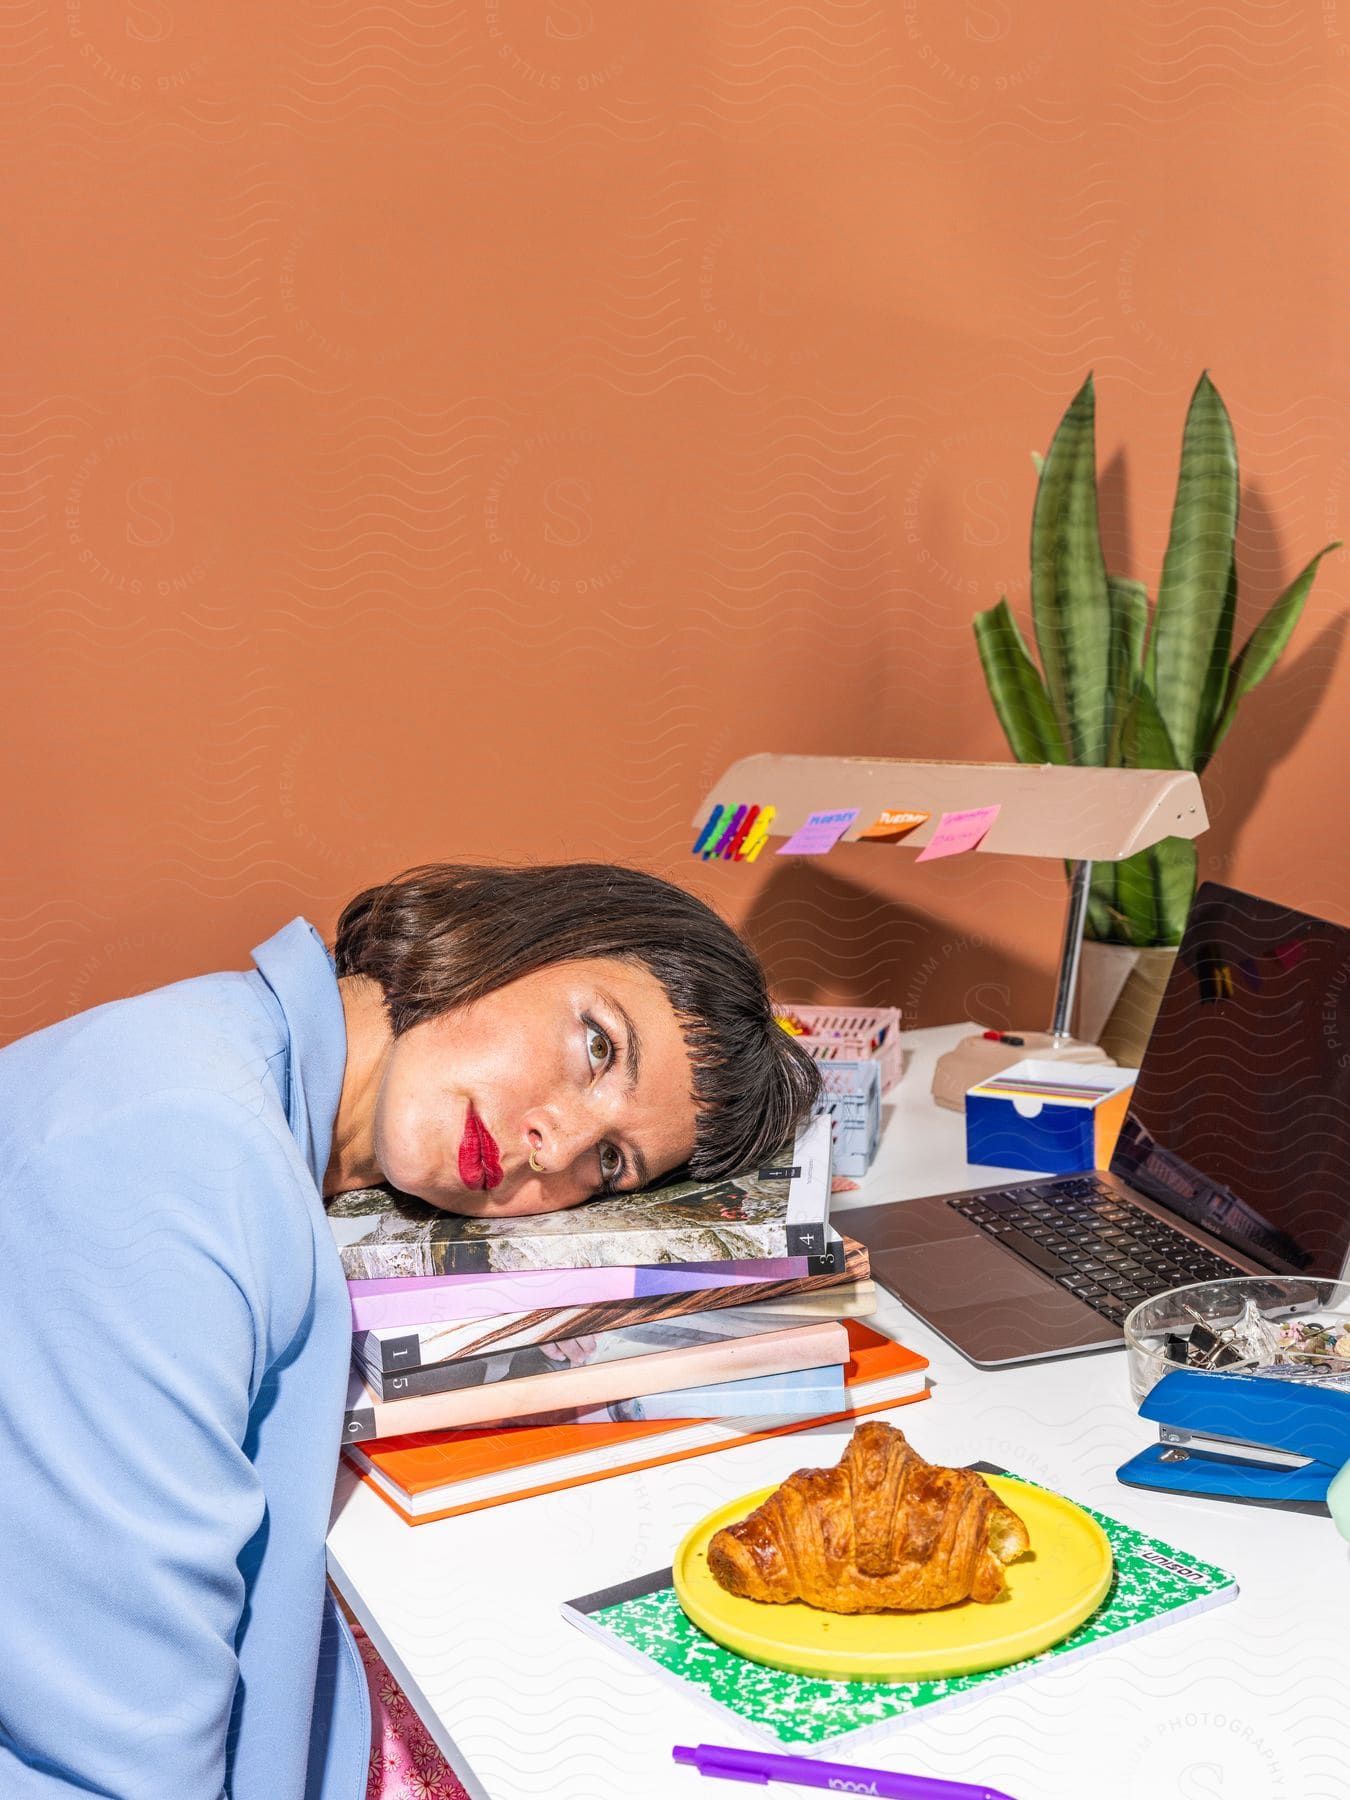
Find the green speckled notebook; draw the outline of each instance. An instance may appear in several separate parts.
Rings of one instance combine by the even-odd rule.
[[[777,1746],[799,1753],[861,1741],[933,1708],[973,1700],[990,1685],[1028,1678],[1043,1667],[1086,1655],[1237,1597],[1235,1579],[1225,1571],[1087,1508],[1110,1539],[1116,1567],[1112,1586],[1100,1609],[1057,1647],[999,1670],[928,1682],[893,1684],[826,1681],[769,1669],[722,1648],[692,1624],[679,1606],[668,1568],[562,1605],[563,1615],[582,1629],[682,1687],[695,1698],[721,1709]],[[1003,1473],[984,1465],[975,1465],[983,1473]]]

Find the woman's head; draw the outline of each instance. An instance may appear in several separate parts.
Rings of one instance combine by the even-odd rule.
[[[340,917],[335,948],[338,975],[375,984],[391,1036],[369,1104],[373,1157],[385,1180],[453,1211],[480,1213],[555,1211],[605,1189],[630,1189],[679,1167],[704,1180],[753,1164],[779,1148],[808,1113],[820,1089],[816,1066],[773,1021],[762,970],[740,938],[701,901],[655,876],[619,866],[583,863],[518,869],[429,864],[355,897]]]

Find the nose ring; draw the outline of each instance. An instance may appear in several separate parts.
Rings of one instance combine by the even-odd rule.
[[[534,1173],[539,1174],[544,1172],[542,1167],[537,1160],[534,1151],[531,1151],[529,1158],[529,1167]]]

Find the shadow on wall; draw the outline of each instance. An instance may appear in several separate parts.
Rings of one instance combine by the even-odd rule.
[[[976,934],[958,933],[938,919],[855,884],[803,859],[778,865],[743,921],[745,933],[762,959],[775,997],[797,1002],[900,1006],[907,1029],[974,1019],[987,1027],[1041,1026],[1049,1020],[1054,995],[1044,970],[1010,953],[1005,946]]]
[[[1265,682],[1243,701],[1236,723],[1201,780],[1212,825],[1199,842],[1202,872],[1223,880],[1236,859],[1241,831],[1258,810],[1269,775],[1291,755],[1327,696],[1350,620],[1344,612],[1328,622],[1297,657],[1288,652]],[[1323,791],[1304,791],[1296,817],[1310,826],[1318,815],[1340,813],[1344,766],[1327,766]],[[1271,895],[1296,907],[1308,903],[1313,896],[1281,892]]]

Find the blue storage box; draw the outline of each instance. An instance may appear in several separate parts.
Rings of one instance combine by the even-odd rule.
[[[1053,1173],[1106,1168],[1127,1110],[1138,1071],[1106,1065],[1074,1064],[1031,1058],[1016,1063],[968,1089],[965,1106],[967,1160],[972,1163]]]

